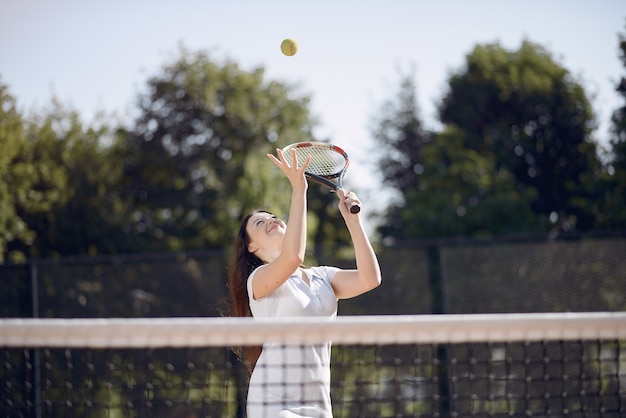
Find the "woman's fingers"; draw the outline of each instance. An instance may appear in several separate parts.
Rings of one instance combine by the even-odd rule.
[[[292,155],[291,158],[291,164],[286,158],[281,149],[277,149],[278,158],[271,154],[266,154],[272,161],[275,164],[282,169],[294,169],[300,171],[305,171],[309,164],[311,160],[311,156],[309,155],[301,166],[298,167],[298,160],[296,150],[294,149],[291,150]]]
[[[300,168],[301,171],[306,171],[306,169],[309,165],[310,162],[312,158],[311,155],[308,155],[305,161]]]
[[[355,204],[361,205],[361,202],[356,194],[345,189],[342,188],[337,190],[338,195],[340,199],[339,205],[340,209],[345,208],[349,210],[352,205]]]

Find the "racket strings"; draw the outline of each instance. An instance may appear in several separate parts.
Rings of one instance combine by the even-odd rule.
[[[327,148],[309,147],[304,148],[296,148],[296,154],[298,162],[303,163],[310,154],[311,160],[306,171],[309,173],[324,177],[332,177],[338,175],[346,166],[346,159],[342,154]],[[291,164],[291,155],[288,151],[285,156]]]

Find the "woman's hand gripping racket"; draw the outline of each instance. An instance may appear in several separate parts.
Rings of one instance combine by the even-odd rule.
[[[331,144],[316,142],[300,142],[286,146],[282,151],[284,157],[287,162],[292,163],[292,150],[296,149],[296,156],[298,161],[305,161],[308,156],[312,157],[305,172],[307,178],[327,187],[334,192],[342,188],[342,181],[349,164],[349,159],[347,153],[339,147]],[[360,212],[360,207],[357,203],[353,203],[349,208],[351,213],[355,214]]]

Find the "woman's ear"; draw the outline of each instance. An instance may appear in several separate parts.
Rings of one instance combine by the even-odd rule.
[[[254,244],[250,243],[248,245],[248,252],[253,253],[258,250],[258,246],[257,248]]]

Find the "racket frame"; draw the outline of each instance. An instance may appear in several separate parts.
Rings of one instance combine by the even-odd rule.
[[[344,157],[345,161],[345,165],[339,172],[324,176],[319,175],[305,171],[305,176],[309,179],[329,188],[332,192],[336,192],[338,189],[343,188],[343,178],[349,166],[350,162],[348,155],[341,147],[329,143],[305,141],[305,142],[292,143],[282,149],[283,154],[288,154],[294,148],[299,149],[297,148],[319,147],[328,149],[338,153]],[[354,203],[350,208],[350,212],[354,214],[358,213],[360,210],[360,206]],[[337,183],[330,180],[332,179],[337,179]],[[286,157],[291,159],[291,156]]]

